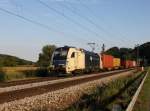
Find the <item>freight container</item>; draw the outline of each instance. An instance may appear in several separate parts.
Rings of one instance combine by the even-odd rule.
[[[102,57],[103,69],[111,70],[113,67],[113,59],[114,57],[110,55],[103,54]]]
[[[120,58],[113,58],[113,65],[114,69],[119,69],[121,65],[120,62]]]
[[[133,66],[133,61],[131,60],[129,60],[129,68],[132,68]]]
[[[126,68],[130,68],[130,60],[127,60],[126,63]]]
[[[122,60],[121,62],[121,66],[124,68],[129,68],[130,66],[130,61],[128,60]]]
[[[125,68],[125,60],[121,60],[121,67],[124,68]]]

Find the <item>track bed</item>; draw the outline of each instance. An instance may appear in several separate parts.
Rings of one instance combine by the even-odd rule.
[[[52,84],[36,87],[24,89],[12,91],[6,92],[4,93],[0,93],[0,104],[7,102],[8,102],[20,99],[27,97],[32,97],[30,96],[38,95],[49,92],[61,89],[72,86],[87,82],[95,80],[102,78],[111,76],[117,74],[122,74],[122,72],[126,72],[130,70],[121,70],[119,71],[114,71],[110,72],[91,75],[89,77],[89,74],[87,78],[87,76],[80,78],[74,80],[74,79],[66,81],[64,81]],[[68,79],[67,77],[66,79]]]

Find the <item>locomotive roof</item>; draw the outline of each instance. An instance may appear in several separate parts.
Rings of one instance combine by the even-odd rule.
[[[69,46],[65,46],[63,47],[59,47],[56,49],[62,49],[60,48],[66,49],[70,48],[74,48],[76,47]]]
[[[86,53],[86,54],[98,56],[98,54],[90,51],[88,51],[84,49],[80,48],[82,50],[84,50],[82,51]],[[65,47],[60,47],[56,49],[62,49],[60,48],[67,49],[71,48],[75,48],[77,47],[68,46],[63,46]],[[79,48],[77,48],[77,49],[78,49]]]

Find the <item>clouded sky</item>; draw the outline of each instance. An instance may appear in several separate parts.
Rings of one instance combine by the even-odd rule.
[[[0,53],[6,54],[10,54],[16,56],[26,59],[35,61],[38,59],[38,55],[41,51],[42,47],[47,44],[54,44],[58,46],[62,46],[66,45],[80,47],[85,49],[90,50],[90,47],[86,45],[89,42],[93,42],[97,43],[96,53],[100,50],[103,43],[105,44],[107,48],[114,46],[123,47],[134,47],[138,43],[140,44],[150,40],[150,0],[0,0]]]

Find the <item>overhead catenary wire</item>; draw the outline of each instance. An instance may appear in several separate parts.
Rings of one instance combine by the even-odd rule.
[[[110,39],[103,38],[108,41],[114,41],[111,39],[113,35],[111,34],[110,33],[110,32],[106,30],[102,27],[98,25],[92,20],[87,17],[80,14],[75,11],[64,4],[63,5],[63,6],[74,14],[79,16],[81,18],[85,20],[94,26],[99,30],[103,31],[104,32],[111,37],[108,38]],[[71,5],[69,2],[68,3]],[[118,39],[117,38],[117,40],[118,40]],[[120,43],[121,43],[121,42],[120,41]]]
[[[0,10],[6,13],[17,17],[22,19],[23,20],[31,23],[39,26],[43,28],[47,29],[51,31],[54,31],[60,34],[65,34],[63,32],[59,31],[59,32],[56,30],[52,28],[47,25],[41,23],[28,18],[15,13],[0,7]]]
[[[10,11],[0,7],[0,11],[4,12],[8,14],[19,18],[25,21],[33,24],[48,30],[51,31],[52,31],[61,36],[62,38],[62,35],[65,39],[67,35],[67,34],[61,31],[55,29],[49,26],[44,24],[31,19],[23,16]],[[77,39],[78,40],[76,37],[73,39]],[[70,36],[71,36],[71,35],[70,34]]]
[[[52,11],[53,11],[59,15],[64,17],[66,19],[70,21],[78,26],[83,29],[87,32],[89,33],[89,32],[93,34],[97,37],[98,37],[99,40],[102,39],[102,38],[106,40],[106,38],[104,38],[103,37],[99,35],[100,34],[96,32],[87,27],[76,21],[70,17],[63,13],[57,10],[46,3],[40,0],[35,0],[38,2],[42,5],[46,7]]]
[[[92,15],[96,17],[96,15],[91,9],[91,8],[86,5],[82,2],[80,1],[82,0],[78,0],[82,6],[86,8],[90,13]],[[116,33],[119,33],[122,37],[119,37],[121,40],[127,42],[128,41],[132,41],[126,37],[119,32]],[[110,35],[113,35],[111,33],[106,30],[107,29],[102,28],[102,30]],[[123,39],[121,38],[123,37]],[[96,25],[97,25],[97,24],[96,23]],[[99,25],[98,24],[98,26],[99,26]]]
[[[63,35],[64,37],[67,37],[65,36],[66,34],[63,32],[59,30],[56,30],[53,28],[47,25],[34,20],[33,20],[24,16],[21,16],[22,15],[17,14],[10,11],[9,10],[5,10],[6,9],[0,8],[1,11],[5,12],[12,15],[16,16],[26,21],[30,22],[29,22],[39,26],[47,29],[51,31],[55,31],[58,34],[62,36]],[[92,31],[91,29],[87,28],[83,25],[77,22],[74,23],[77,23],[80,27],[83,26],[82,28],[85,27],[85,29],[87,31],[91,30],[92,32],[90,33],[97,35],[97,36],[99,39],[101,39],[99,35],[97,32]],[[69,16],[68,18],[70,18]],[[74,19],[72,19],[73,21]],[[59,12],[59,11],[58,12]],[[64,15],[64,14],[63,14]],[[79,24],[80,24],[80,25]],[[81,25],[81,26],[80,25]]]
[[[14,0],[9,0],[9,1],[13,6],[14,4],[14,8],[15,7],[17,12],[20,13],[22,10],[22,6],[19,4]]]

